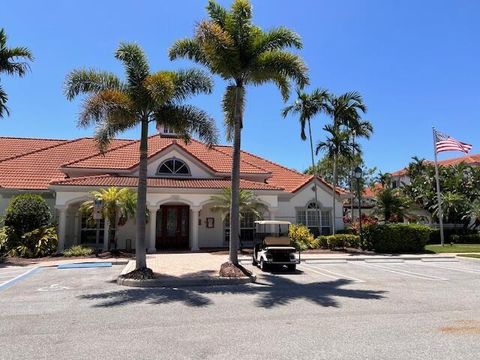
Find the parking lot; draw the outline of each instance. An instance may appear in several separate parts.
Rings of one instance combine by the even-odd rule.
[[[363,261],[304,261],[295,273],[278,272],[260,274],[256,284],[244,285],[168,289],[154,288],[150,289],[119,287],[114,280],[123,267],[58,270],[54,268],[0,267],[0,284],[18,278],[0,290],[0,341],[2,345],[1,359],[59,358],[72,359],[97,358],[159,358],[196,358],[221,359],[226,357],[292,359],[318,358],[345,359],[477,359],[480,348],[480,260],[430,261],[392,259]]]

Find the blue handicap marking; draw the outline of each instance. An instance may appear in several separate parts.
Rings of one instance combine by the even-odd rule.
[[[57,269],[66,269],[83,268],[87,268],[108,267],[112,267],[112,263],[110,262],[85,262],[81,263],[74,263],[62,264],[57,266]]]

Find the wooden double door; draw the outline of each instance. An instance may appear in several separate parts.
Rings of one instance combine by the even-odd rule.
[[[181,205],[162,205],[157,213],[157,228],[156,249],[185,249],[189,248],[189,206]]]

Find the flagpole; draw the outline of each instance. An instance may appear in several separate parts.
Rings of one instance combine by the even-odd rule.
[[[434,154],[436,185],[437,192],[438,214],[440,228],[440,232],[441,246],[444,246],[444,241],[443,220],[443,215],[441,203],[440,184],[439,179],[438,160],[437,162],[436,134],[435,129],[436,128],[432,127],[433,133]]]

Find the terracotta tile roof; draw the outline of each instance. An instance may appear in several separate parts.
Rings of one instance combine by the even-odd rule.
[[[47,189],[50,182],[54,179],[61,179],[65,178],[65,174],[60,171],[60,167],[63,163],[68,162],[81,157],[85,157],[94,154],[98,154],[98,150],[94,141],[90,138],[81,138],[75,140],[65,141],[52,146],[22,155],[0,162],[0,187],[16,189],[41,190]],[[131,142],[131,140],[114,140],[111,145],[112,148]]]
[[[164,137],[157,135],[149,137],[149,144],[148,157],[150,158],[154,156],[167,148],[176,144],[213,171],[221,173],[230,173],[232,160],[231,156],[214,148],[208,148],[202,143],[192,139],[188,144],[179,139]],[[109,151],[104,154],[98,154],[71,162],[64,166],[68,168],[90,168],[103,169],[130,170],[134,168],[138,165],[139,155],[139,141],[135,141],[120,147]],[[268,171],[262,168],[246,162],[241,162],[241,172],[251,174],[264,174],[268,175]]]
[[[0,161],[2,161],[33,152],[53,146],[63,143],[67,142],[67,140],[55,139],[27,138],[9,137],[0,137]]]
[[[476,166],[480,166],[480,154],[470,154],[472,155],[468,155],[449,159],[442,160],[438,161],[438,164],[442,166],[451,166],[459,164],[463,162],[467,164],[468,164]],[[389,173],[393,176],[402,176],[407,175],[407,170],[405,167],[404,169],[398,170],[391,173]],[[429,160],[425,160],[425,162],[433,165],[434,163],[433,161]]]
[[[128,176],[101,175],[97,176],[92,176],[72,178],[52,181],[50,185],[71,186],[83,186],[106,187],[110,186],[127,187],[136,187],[138,182],[138,177]],[[151,188],[176,188],[215,189],[222,189],[230,186],[230,179],[194,179],[190,178],[186,179],[170,178],[148,178],[147,182],[147,186]],[[255,182],[241,179],[240,184],[240,188],[248,190],[272,190],[281,191],[282,189],[274,186],[259,182]]]
[[[311,180],[311,176],[303,174],[295,170],[283,166],[257,156],[248,152],[242,150],[241,155],[242,162],[246,162],[262,168],[273,174],[265,181],[269,184],[281,187],[289,192],[293,192],[307,182]],[[234,149],[231,146],[215,146],[216,149],[231,156]]]
[[[241,155],[242,160],[263,168],[271,172],[272,176],[266,180],[266,183],[284,188],[287,192],[293,192],[297,191],[309,182],[313,180],[314,176],[301,173],[297,171],[257,156],[246,151],[242,150]],[[233,148],[230,146],[216,146],[217,149],[230,155],[232,154]],[[327,187],[332,188],[332,185],[319,176],[318,180],[326,185]],[[342,194],[347,192],[343,190],[345,189],[337,188],[337,193]]]
[[[383,187],[381,183],[376,183],[373,185],[373,189],[372,187],[366,187],[363,192],[363,196],[370,198],[375,198],[378,192],[379,191],[383,189]]]

